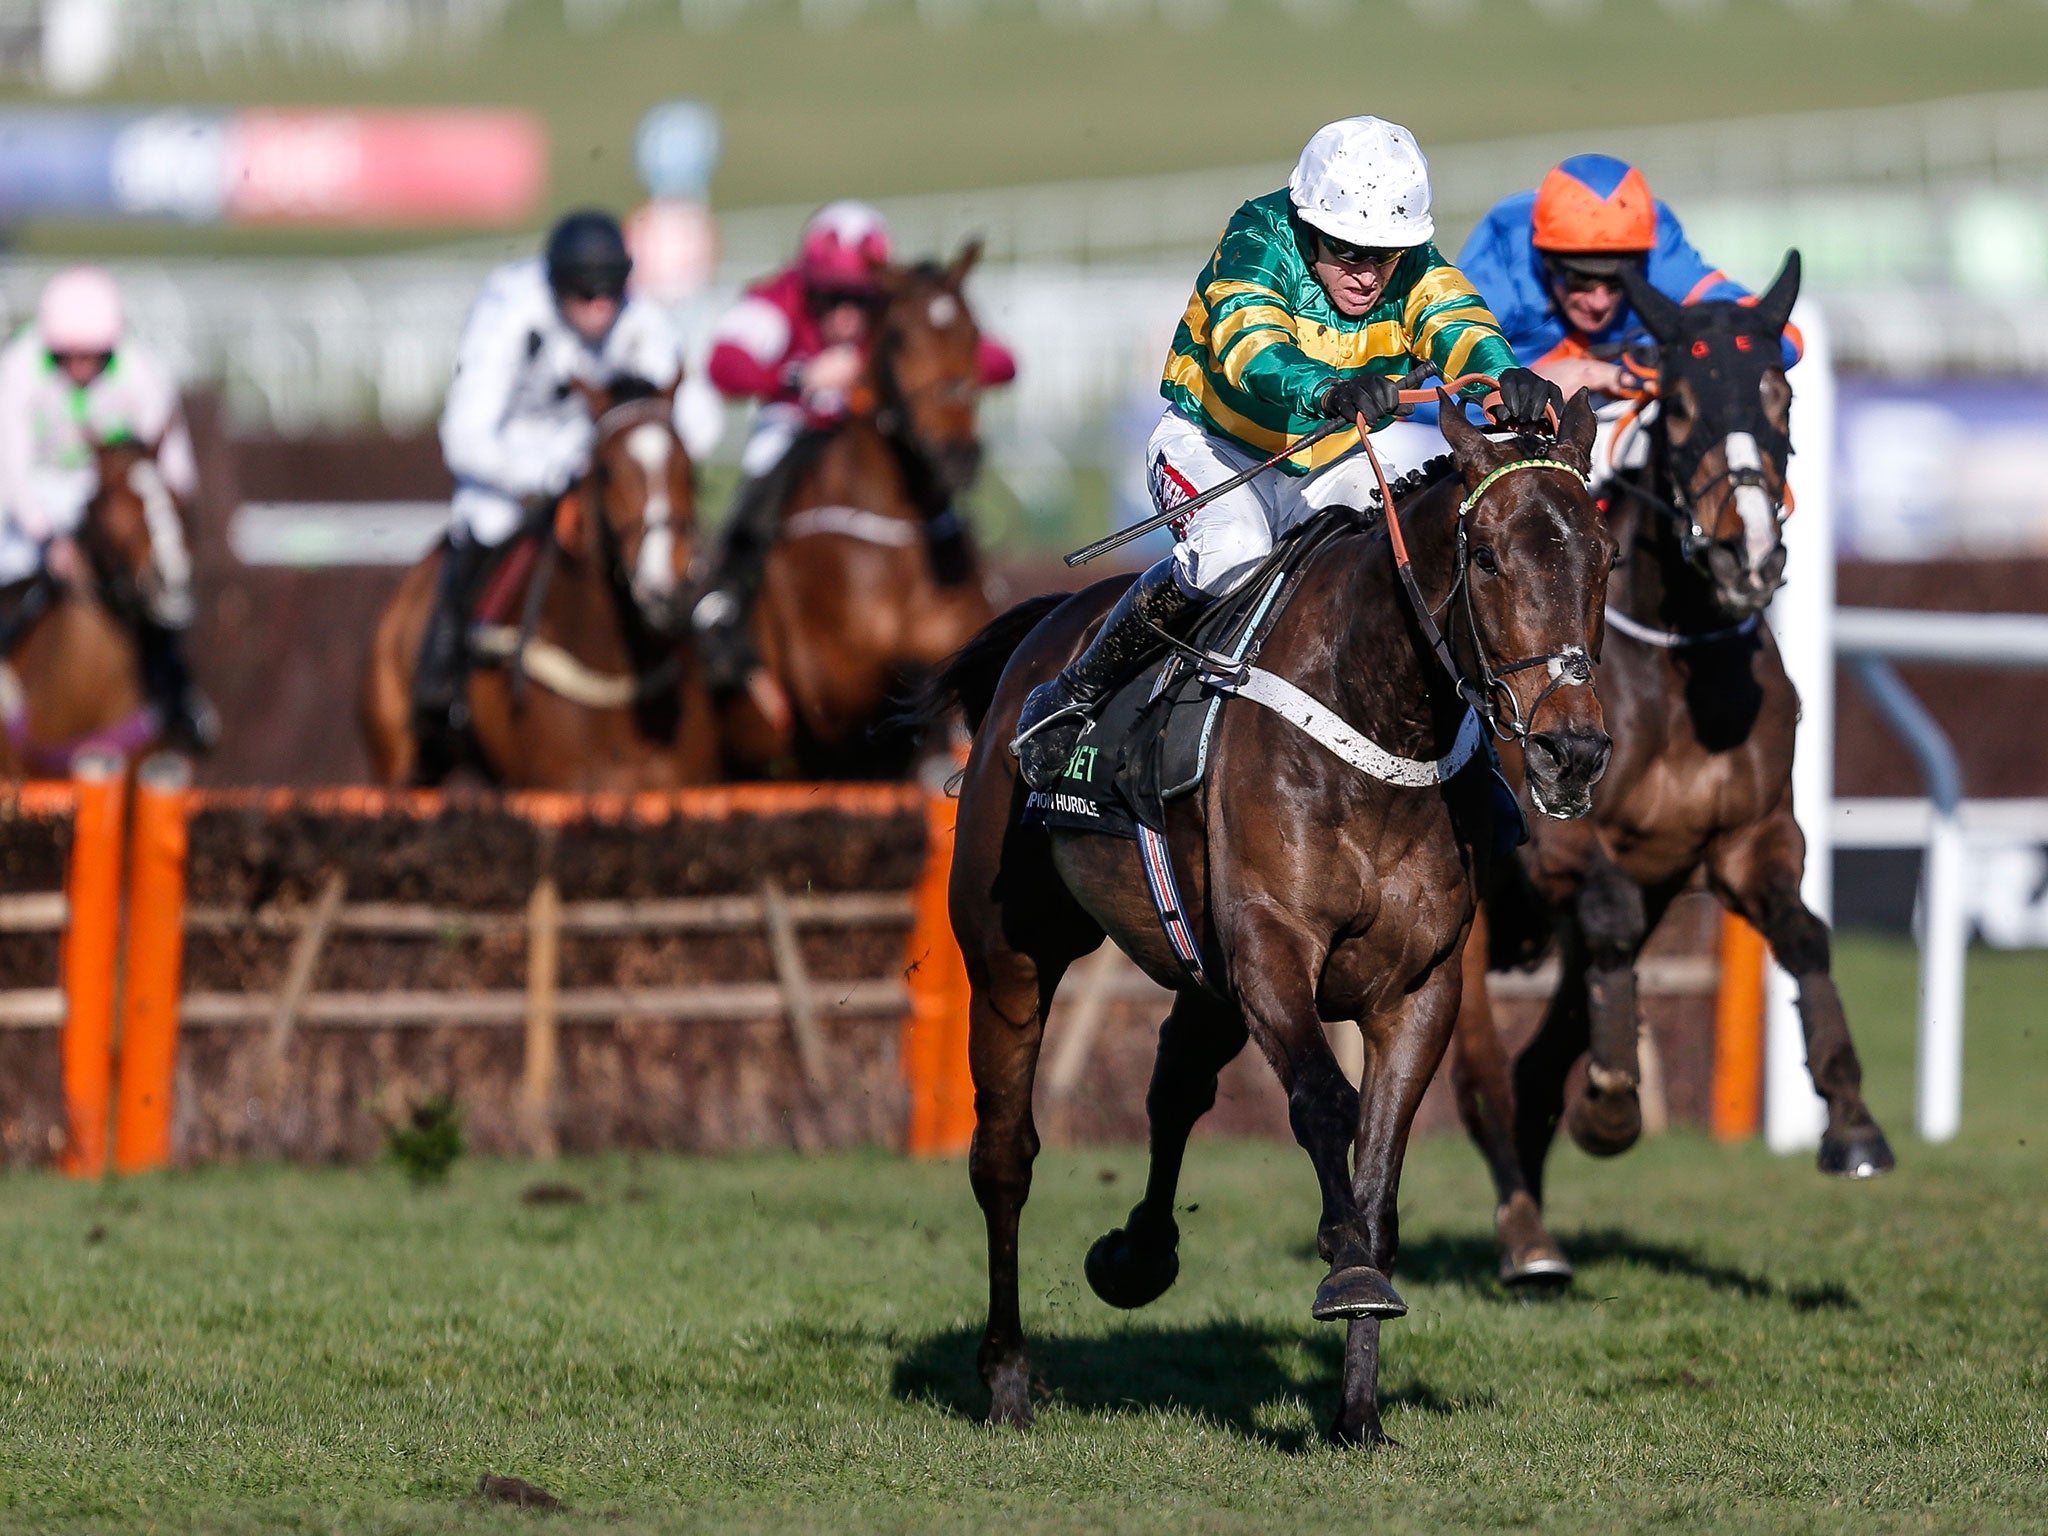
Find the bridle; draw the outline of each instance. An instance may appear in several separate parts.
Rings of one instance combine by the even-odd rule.
[[[896,375],[894,354],[901,337],[900,324],[892,319],[893,302],[877,317],[871,369],[872,417],[875,427],[894,450],[904,470],[914,502],[924,511],[929,522],[943,517],[950,511],[952,496],[942,483],[937,466],[942,455],[918,435],[913,405],[928,396],[962,389],[977,390],[979,381],[942,378],[913,389],[906,389]],[[965,302],[945,288],[940,291],[965,312]],[[920,301],[929,304],[941,295],[934,294]]]
[[[678,648],[645,617],[635,592],[633,574],[625,565],[623,541],[607,513],[607,493],[613,481],[604,453],[594,451],[586,481],[586,514],[595,525],[599,555],[621,615],[622,632],[634,664],[639,696],[645,699],[669,687],[680,666]],[[661,396],[626,401],[605,411],[594,424],[599,445],[643,425],[657,424],[672,432],[670,403]],[[664,498],[650,497],[642,513],[644,538],[673,537],[674,508]],[[544,590],[544,581],[529,589],[530,606],[537,590]],[[548,541],[548,548],[560,547],[561,540],[555,536]],[[665,509],[658,521],[652,515],[658,506]]]
[[[1589,685],[1592,680],[1591,659],[1582,645],[1567,645],[1559,650],[1495,664],[1474,606],[1469,578],[1469,518],[1487,492],[1501,480],[1514,473],[1540,470],[1566,473],[1583,487],[1587,478],[1576,466],[1547,456],[1514,459],[1491,470],[1461,501],[1456,514],[1456,549],[1451,589],[1440,606],[1432,611],[1415,579],[1392,492],[1361,418],[1360,434],[1379,484],[1398,573],[1426,639],[1459,693],[1480,715],[1498,741],[1526,743],[1542,705],[1563,688]],[[1458,664],[1435,616],[1462,595],[1461,605],[1480,681],[1475,684]],[[1547,667],[1550,679],[1524,714],[1508,678],[1538,667]]]

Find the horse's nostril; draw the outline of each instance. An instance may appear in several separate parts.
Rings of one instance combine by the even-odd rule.
[[[1611,740],[1602,732],[1573,731],[1536,733],[1527,739],[1525,756],[1532,771],[1554,779],[1590,783],[1596,781],[1605,770],[1611,751]]]

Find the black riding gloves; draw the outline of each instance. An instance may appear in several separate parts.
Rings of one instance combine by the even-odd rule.
[[[1320,401],[1320,412],[1324,417],[1348,421],[1360,415],[1370,424],[1394,413],[1399,405],[1399,386],[1393,378],[1378,375],[1364,374],[1337,380],[1324,391]]]
[[[1561,417],[1565,400],[1558,385],[1528,369],[1520,367],[1504,370],[1497,381],[1501,397],[1500,421],[1502,425],[1523,428],[1545,428],[1551,424],[1546,418],[1546,408]]]

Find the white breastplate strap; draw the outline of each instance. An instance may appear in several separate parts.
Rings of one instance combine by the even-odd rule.
[[[502,663],[518,653],[522,671],[535,682],[568,701],[590,708],[623,708],[633,703],[639,685],[633,676],[598,673],[563,648],[538,637],[529,638],[522,652],[519,646],[519,631],[514,626],[480,626],[472,633],[472,644],[480,659]]]
[[[1709,632],[1687,633],[1667,631],[1642,624],[1611,606],[1606,609],[1607,624],[1625,636],[1661,649],[1674,650],[1710,645],[1749,634],[1757,628],[1761,615],[1755,614],[1735,625]]]
[[[1450,779],[1471,760],[1483,742],[1483,725],[1477,713],[1468,708],[1449,754],[1435,760],[1414,760],[1392,755],[1353,729],[1335,713],[1287,680],[1257,667],[1246,668],[1241,679],[1205,678],[1205,683],[1213,689],[1243,697],[1268,708],[1316,740],[1338,758],[1371,777],[1402,787],[1427,787]]]
[[[836,535],[887,547],[910,547],[923,541],[924,532],[921,526],[908,520],[848,506],[826,505],[806,509],[787,518],[782,526],[783,535],[787,540],[819,535]]]

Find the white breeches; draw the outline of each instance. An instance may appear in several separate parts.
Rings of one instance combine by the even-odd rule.
[[[1289,475],[1277,467],[1200,509],[1186,526],[1176,525],[1175,572],[1177,582],[1190,596],[1216,597],[1235,589],[1272,550],[1276,538],[1317,511],[1333,506],[1369,506],[1378,484],[1366,455],[1355,451],[1306,476]],[[1155,504],[1163,511],[1249,469],[1260,457],[1210,433],[1171,407],[1162,416],[1148,444],[1149,484]],[[1446,449],[1436,428],[1397,423],[1373,435],[1373,444],[1390,482]]]

